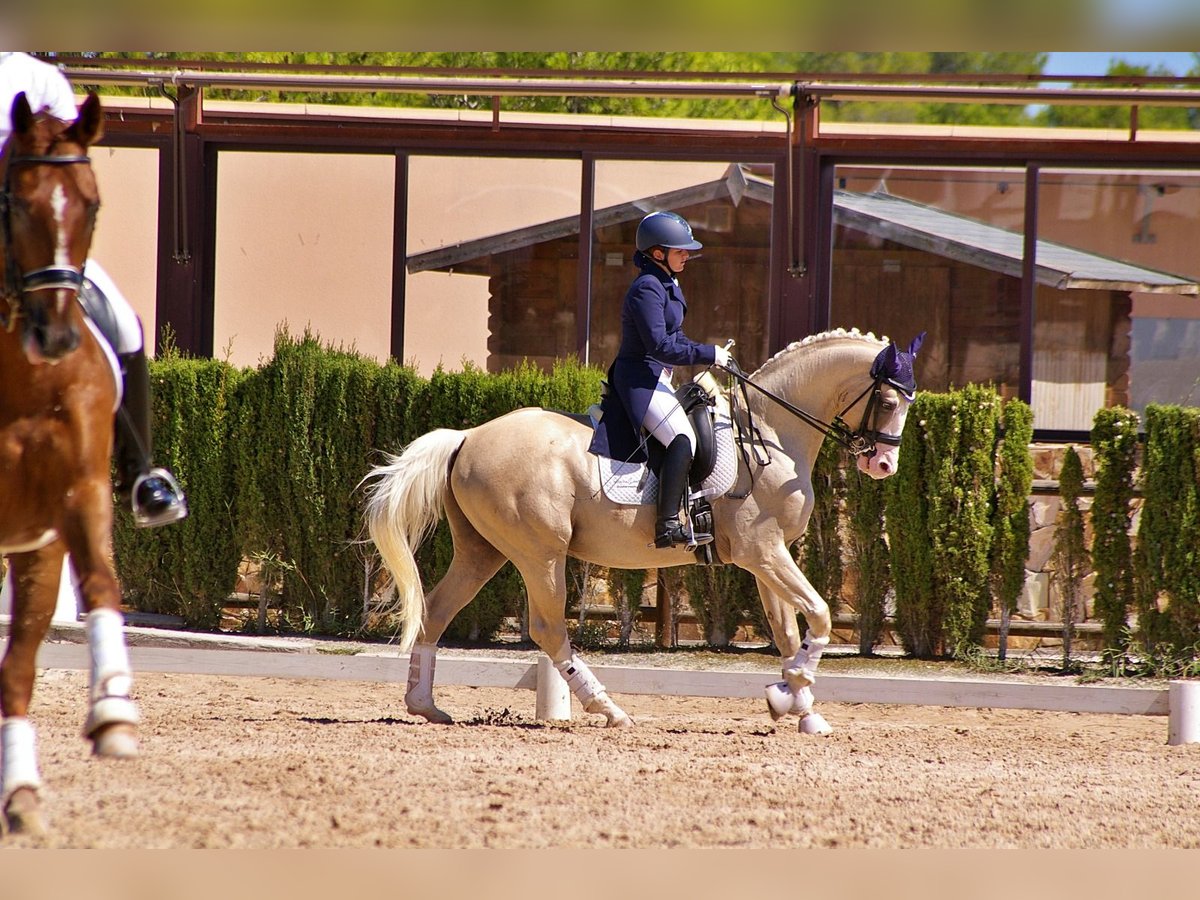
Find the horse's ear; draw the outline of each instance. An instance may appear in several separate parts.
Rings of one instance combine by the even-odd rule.
[[[913,339],[909,346],[908,351],[909,355],[915,357],[915,356],[923,343],[927,333],[926,331],[923,331]]]
[[[77,119],[69,128],[67,133],[78,143],[85,147],[89,146],[102,137],[104,128],[103,114],[99,97],[95,92],[90,92],[80,107]]]
[[[14,98],[11,112],[12,132],[16,134],[26,134],[34,125],[34,115],[24,92],[19,92]]]

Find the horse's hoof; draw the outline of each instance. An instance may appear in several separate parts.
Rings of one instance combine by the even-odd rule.
[[[827,721],[819,713],[811,712],[801,718],[799,725],[799,730],[801,734],[818,735],[825,735],[830,734],[833,730]]]
[[[15,789],[5,807],[5,819],[9,833],[40,837],[46,835],[46,829],[40,813],[37,791],[29,786]]]
[[[407,707],[407,711],[410,715],[423,717],[428,722],[434,724],[453,724],[454,720],[452,716],[436,707],[428,708],[425,709],[412,707]]]
[[[139,749],[136,728],[132,725],[124,723],[114,723],[102,727],[92,734],[93,754],[100,757],[124,759],[138,757]]]
[[[611,728],[629,728],[634,726],[634,720],[626,714],[610,718],[607,722],[606,727]]]

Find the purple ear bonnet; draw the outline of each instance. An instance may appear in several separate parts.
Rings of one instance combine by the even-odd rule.
[[[896,343],[892,342],[879,353],[872,364],[870,374],[873,379],[884,381],[900,391],[910,402],[914,399],[917,388],[913,368],[915,357],[925,338],[927,332],[922,332],[911,342],[907,351],[901,351]]]

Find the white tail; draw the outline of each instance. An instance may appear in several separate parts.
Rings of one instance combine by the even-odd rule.
[[[414,440],[398,455],[389,455],[385,464],[375,467],[362,481],[368,485],[364,516],[370,536],[393,579],[397,590],[397,601],[393,611],[401,620],[400,650],[404,652],[410,651],[420,633],[425,611],[425,597],[415,559],[414,552],[437,524],[442,514],[451,458],[465,439],[465,431],[437,429]]]

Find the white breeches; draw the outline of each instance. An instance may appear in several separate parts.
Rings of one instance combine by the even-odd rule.
[[[90,258],[86,261],[83,274],[104,294],[108,301],[118,328],[117,344],[113,349],[120,355],[137,352],[142,349],[144,341],[141,322],[135,311],[108,274],[97,262]]]
[[[665,447],[669,446],[675,437],[683,433],[688,438],[693,456],[695,455],[697,440],[689,418],[675,396],[671,380],[671,369],[664,369],[660,376],[646,414],[642,422],[644,428]]]

